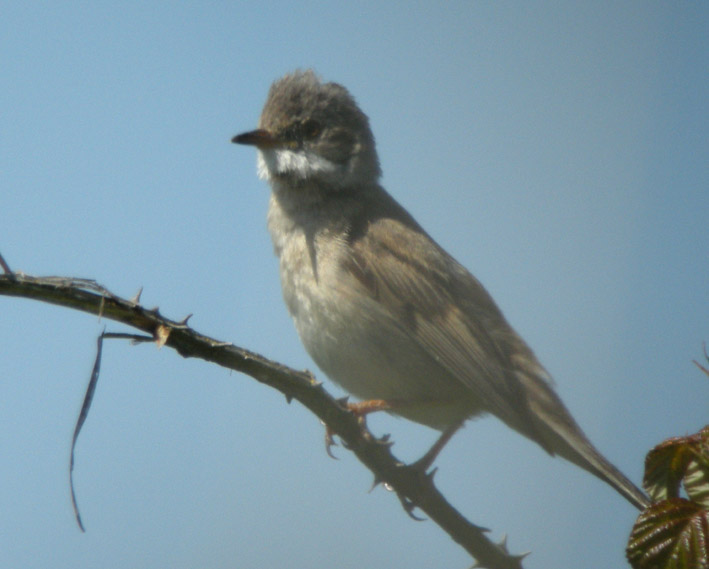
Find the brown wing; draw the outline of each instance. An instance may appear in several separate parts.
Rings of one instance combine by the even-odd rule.
[[[508,324],[488,293],[475,278],[428,237],[405,211],[393,203],[393,214],[366,222],[351,235],[352,256],[348,261],[350,270],[367,290],[394,319],[402,325],[413,340],[436,359],[445,370],[468,389],[477,405],[533,438],[538,439],[531,419],[524,389],[514,372],[513,357],[520,350],[534,358],[531,352]]]

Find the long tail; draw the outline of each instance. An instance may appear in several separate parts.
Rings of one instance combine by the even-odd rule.
[[[531,429],[525,427],[521,428],[517,425],[510,425],[539,444],[552,455],[557,454],[589,472],[607,483],[637,508],[642,510],[650,505],[649,498],[603,456],[590,442],[547,382],[537,376],[521,373],[517,375],[526,389],[531,419],[534,424]]]
[[[588,440],[571,442],[564,439],[565,448],[557,451],[559,455],[590,472],[606,482],[638,509],[642,510],[651,505],[648,497],[592,446]]]

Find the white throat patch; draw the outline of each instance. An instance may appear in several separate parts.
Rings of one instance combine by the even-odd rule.
[[[304,179],[325,174],[335,174],[339,167],[334,163],[320,156],[303,150],[279,149],[258,149],[258,174],[260,178],[269,181],[275,175],[291,174],[300,179]]]

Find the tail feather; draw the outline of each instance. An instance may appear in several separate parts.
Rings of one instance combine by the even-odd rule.
[[[612,464],[592,445],[559,398],[546,381],[537,376],[519,373],[518,377],[526,388],[529,408],[528,426],[530,418],[533,426],[520,429],[518,425],[510,425],[536,442],[551,454],[556,454],[591,473],[607,483],[640,511],[651,505],[648,497]]]
[[[554,425],[550,425],[551,428],[547,431],[547,441],[553,452],[582,468],[606,482],[638,509],[642,510],[649,506],[650,502],[646,495],[612,464],[590,443],[577,426],[575,431],[568,430],[565,425],[557,430]]]

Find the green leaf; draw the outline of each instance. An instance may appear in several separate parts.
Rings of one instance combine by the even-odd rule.
[[[648,453],[645,463],[645,473],[643,481],[643,485],[653,501],[661,501],[666,499],[679,497],[680,488],[683,481],[690,498],[698,501],[706,507],[709,496],[709,427],[705,427],[702,431],[694,435],[683,437],[673,437],[658,445]]]
[[[709,427],[706,427],[696,436],[696,440],[693,446],[694,452],[693,458],[687,466],[684,481],[685,489],[690,500],[697,502],[705,508],[709,508]]]
[[[696,503],[679,498],[672,498],[651,505],[638,518],[633,528],[626,553],[629,562],[634,569],[706,569],[709,565],[709,512]]]

